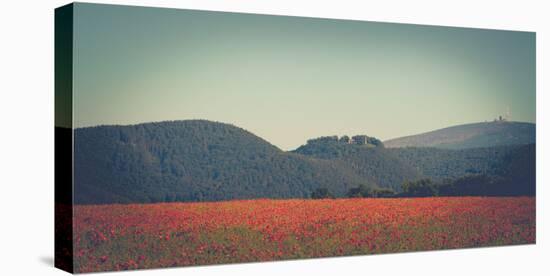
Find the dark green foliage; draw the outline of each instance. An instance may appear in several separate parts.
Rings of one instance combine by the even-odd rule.
[[[351,142],[351,138],[350,140],[349,136],[345,135],[341,137],[340,136],[339,142],[341,143],[350,144]]]
[[[335,198],[335,197],[330,191],[328,188],[317,188],[312,192],[311,197],[313,199],[320,199]]]
[[[501,147],[479,148],[455,150],[432,148],[392,148],[387,150],[392,153],[400,159],[415,167],[423,176],[437,180],[460,177],[469,174],[483,174],[492,175],[499,174],[502,169],[503,162],[507,162],[508,156],[520,147],[526,146],[499,146]]]
[[[403,183],[402,188],[402,193],[404,196],[419,197],[438,196],[438,190],[435,184],[429,179],[421,179],[416,181],[407,181]]]
[[[530,185],[519,185],[507,178],[498,176],[478,175],[469,175],[452,180],[444,180],[437,187],[439,196],[509,196],[524,195],[533,196],[535,195],[534,186]]]
[[[374,186],[391,188],[395,190],[400,190],[400,184],[407,180],[413,180],[422,177],[418,169],[401,160],[398,156],[391,152],[381,146],[349,144],[341,143],[325,139],[311,139],[307,144],[300,147],[293,152],[308,156],[331,161],[349,169],[364,179],[366,183],[370,183]]]
[[[384,147],[384,145],[382,141],[374,137],[368,137],[367,143],[370,144],[371,144],[378,147]]]
[[[75,202],[80,204],[101,203],[157,202],[178,201],[212,201],[234,199],[261,198],[308,198],[313,190],[319,187],[327,187],[338,196],[344,196],[349,188],[364,182],[363,178],[344,164],[309,157],[294,153],[284,152],[258,137],[242,129],[231,125],[199,120],[153,123],[126,126],[105,126],[77,129],[75,133]]]
[[[536,150],[534,144],[525,145],[503,146],[487,148],[477,148],[456,150],[429,148],[409,148],[387,149],[398,157],[417,168],[423,176],[431,179],[436,183],[444,185],[454,182],[458,183],[455,193],[443,192],[447,195],[534,195],[536,184]],[[475,185],[481,185],[480,182],[485,184],[473,193]]]
[[[324,136],[308,140],[307,143],[310,144],[314,144],[319,143],[323,144],[327,143],[340,144],[352,144],[361,146],[380,147],[384,146],[381,140],[376,138],[365,135],[356,135],[350,138],[349,136],[345,135],[339,138],[335,135],[333,136]]]
[[[397,194],[396,193],[393,189],[389,188],[374,188],[372,191],[372,197],[380,198],[393,197]]]
[[[318,187],[324,187],[336,197],[350,196],[350,190],[363,184],[360,193],[351,193],[351,196],[390,197],[393,191],[401,192],[401,184],[408,181],[414,183],[419,179],[430,178],[442,188],[436,192],[443,194],[535,194],[535,145],[450,150],[429,148],[410,148],[388,149],[371,137],[365,136],[366,145],[351,142],[354,138],[332,136],[309,140],[307,145],[302,146],[292,152],[285,152],[247,131],[231,125],[201,120],[191,120],[122,126],[105,126],[77,129],[74,133],[74,200],[76,204],[137,203],[181,201],[209,201],[257,198],[309,198]],[[412,195],[429,194],[431,190],[417,191],[412,189]],[[483,186],[481,193],[473,188]]]
[[[457,179],[444,181],[437,187],[439,196],[478,196],[501,195],[505,195],[502,185],[503,185],[501,177],[482,175],[467,175]]]
[[[362,184],[357,187],[352,188],[348,190],[347,196],[351,198],[368,197],[370,197],[372,189],[369,187],[363,184]]]
[[[520,194],[521,195],[536,195],[536,145],[532,144],[523,146],[514,148],[502,161],[498,174],[502,179],[502,187],[498,187],[500,191],[510,195]]]
[[[491,175],[483,174],[472,174],[453,179],[447,179],[440,181],[439,190],[439,195],[456,196],[501,196],[524,195],[535,195],[536,181],[535,150],[535,145],[528,145],[524,146],[512,147],[507,154],[501,160],[501,165],[495,169],[495,173]]]
[[[394,190],[389,188],[372,188],[369,186],[362,184],[357,187],[356,187],[349,189],[348,194],[347,192],[347,197],[354,198],[358,198],[375,197],[375,198],[392,197],[396,195],[396,194]]]

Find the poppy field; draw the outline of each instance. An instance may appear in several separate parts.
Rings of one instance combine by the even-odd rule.
[[[143,204],[74,205],[74,272],[88,272],[244,262],[401,252],[535,243],[535,197],[431,197],[430,198],[344,199],[304,200],[300,199],[282,200],[257,199],[220,202]]]

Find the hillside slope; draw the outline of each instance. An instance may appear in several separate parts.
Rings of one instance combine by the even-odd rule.
[[[391,188],[400,192],[402,183],[426,177],[438,181],[460,178],[469,175],[483,175],[499,177],[512,194],[534,193],[535,181],[535,144],[463,149],[459,150],[431,148],[387,148],[376,138],[363,135],[355,136],[356,141],[326,137],[309,140],[307,144],[291,152],[285,152],[247,131],[232,125],[202,120],[188,120],[121,126],[102,126],[76,129],[74,133],[74,203],[79,204],[135,203],[186,201],[210,201],[261,198],[308,198],[315,189],[322,187],[327,188],[337,196],[344,196],[350,188],[363,184],[373,187]]]
[[[308,156],[328,160],[341,164],[353,170],[353,172],[361,176],[365,179],[365,183],[370,183],[380,187],[392,188],[398,192],[401,188],[401,184],[405,181],[418,179],[422,177],[419,170],[408,163],[401,160],[398,156],[393,154],[382,146],[359,145],[349,144],[323,139],[311,139],[307,144],[298,148],[293,152]]]
[[[231,125],[201,120],[153,123],[125,126],[104,126],[76,129],[75,134],[75,186],[75,203],[109,203],[185,201],[207,201],[269,197],[270,198],[287,198],[308,197],[313,190],[319,187],[328,187],[338,195],[343,195],[350,187],[364,182],[362,177],[356,174],[352,170],[337,163],[285,152],[247,131]]]
[[[373,183],[377,186],[391,188],[397,191],[401,191],[401,186],[403,182],[424,178],[428,178],[437,183],[442,183],[468,176],[486,176],[498,179],[502,187],[494,187],[498,190],[508,190],[507,194],[534,194],[535,180],[535,144],[521,145],[500,146],[483,148],[449,149],[413,147],[399,148],[385,148],[381,145],[376,147],[344,144],[326,139],[312,139],[305,145],[298,148],[294,152],[309,156],[324,159],[343,164],[365,179],[366,183]]]
[[[529,144],[527,145],[521,145],[503,146],[483,148],[473,148],[456,150],[432,148],[391,148],[386,150],[401,160],[417,169],[423,176],[436,181],[458,178],[467,175],[480,175],[497,176],[506,178],[520,186],[535,186],[535,176],[536,148],[535,144]]]
[[[454,126],[416,135],[392,139],[384,141],[384,145],[389,148],[404,147],[430,147],[454,149],[459,149],[515,145],[530,144],[535,143],[536,135],[536,129],[535,124],[530,123],[516,122],[499,121],[495,122],[477,123]]]

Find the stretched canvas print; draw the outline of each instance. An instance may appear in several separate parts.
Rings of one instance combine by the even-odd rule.
[[[74,273],[267,261],[525,244],[535,244],[535,33],[529,32],[446,27],[173,9],[74,3],[55,10],[55,85],[56,237],[55,266]]]

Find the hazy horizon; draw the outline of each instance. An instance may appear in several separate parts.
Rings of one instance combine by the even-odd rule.
[[[122,125],[175,120],[201,119],[227,123],[246,129],[284,150],[294,149],[310,138],[322,136],[366,134],[383,140],[416,134],[456,125],[488,121],[510,112],[512,121],[535,123],[535,33],[326,19],[103,5],[76,3],[75,7],[74,46],[74,128],[102,125]]]

